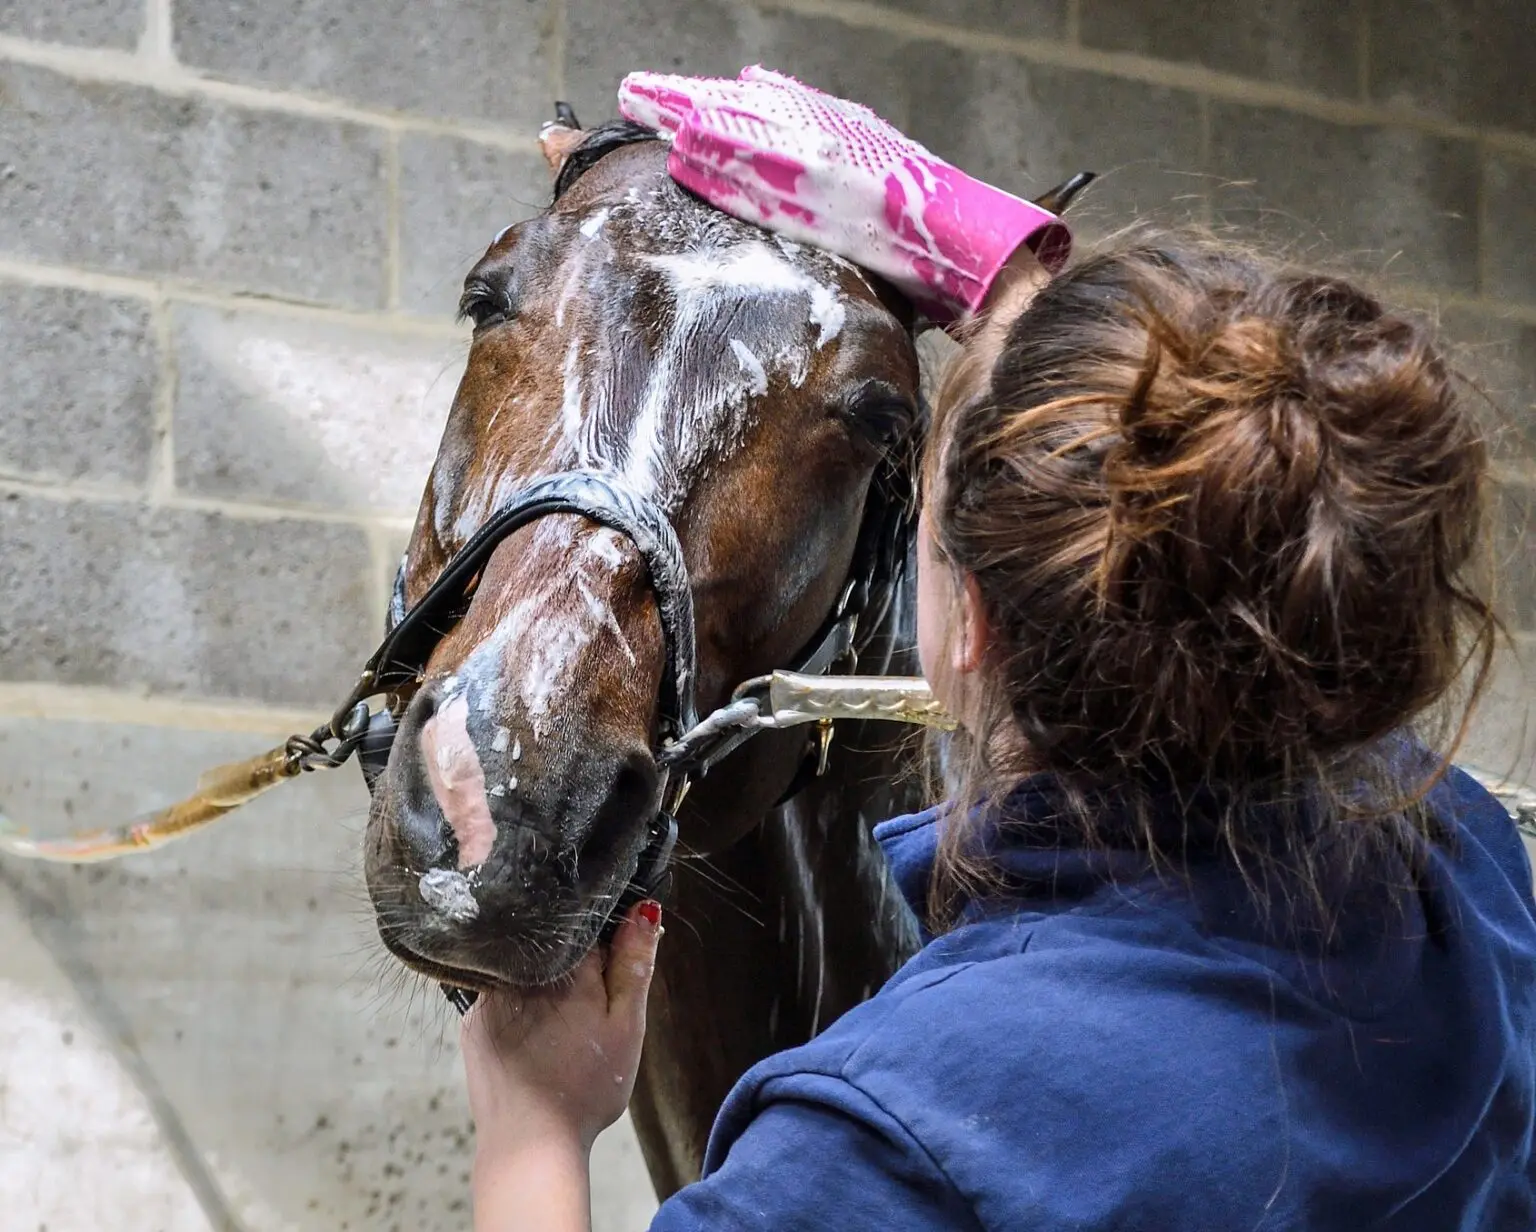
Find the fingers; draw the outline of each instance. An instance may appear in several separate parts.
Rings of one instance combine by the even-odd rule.
[[[647,899],[635,907],[615,934],[610,947],[606,972],[609,1015],[633,1024],[643,1024],[647,997],[654,972],[657,949],[662,932],[660,903]]]

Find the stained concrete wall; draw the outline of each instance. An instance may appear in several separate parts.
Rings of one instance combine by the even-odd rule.
[[[548,191],[532,138],[558,96],[589,118],[611,115],[614,84],[630,66],[728,73],[756,59],[865,100],[942,153],[1012,190],[1038,190],[1082,166],[1108,173],[1079,213],[1089,234],[1106,232],[1139,212],[1230,222],[1366,273],[1442,321],[1506,406],[1500,562],[1517,642],[1536,638],[1536,580],[1526,528],[1536,477],[1517,448],[1536,438],[1536,14],[1520,0],[385,0],[0,0],[0,802],[52,828],[117,818],[168,800],[210,762],[241,755],[312,721],[344,690],[378,628],[385,591],[466,349],[451,313],[462,273],[501,226],[536,209]],[[458,1228],[463,1226],[470,1145],[449,1012],[379,958],[356,866],[365,797],[351,774],[296,785],[215,832],[148,860],[82,871],[0,867],[0,1183],[6,1228],[208,1229]],[[598,1177],[602,1229],[642,1227],[649,1205],[632,1140],[622,1128],[604,1139]],[[1530,687],[1508,667],[1480,728],[1480,757],[1528,772]]]

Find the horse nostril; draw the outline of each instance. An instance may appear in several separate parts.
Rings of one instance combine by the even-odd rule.
[[[654,761],[650,753],[637,751],[623,758],[616,766],[607,792],[588,829],[580,851],[580,868],[585,880],[597,880],[610,873],[615,860],[633,848],[636,837],[644,831],[655,804],[658,776]]]
[[[422,741],[428,725],[439,713],[439,698],[434,685],[423,685],[411,699],[395,732],[389,765],[389,790],[395,794],[395,807],[389,812],[396,836],[412,864],[425,868],[456,857],[458,840],[436,799]]]
[[[657,773],[653,758],[648,754],[632,754],[619,768],[602,811],[623,819],[643,814],[648,808],[656,789]]]
[[[423,724],[437,713],[438,700],[437,691],[435,687],[428,685],[423,685],[412,700],[411,709],[416,711],[417,721]]]

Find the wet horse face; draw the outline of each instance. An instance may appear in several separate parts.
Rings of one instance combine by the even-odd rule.
[[[821,625],[845,581],[869,485],[879,459],[913,424],[918,364],[906,329],[862,275],[848,264],[773,238],[696,202],[667,178],[663,147],[615,128],[586,135],[551,210],[500,235],[466,280],[465,310],[477,325],[469,359],[417,520],[405,567],[406,600],[416,603],[448,560],[498,506],[540,474],[596,469],[659,503],[677,532],[689,570],[697,617],[699,708],[718,706],[740,680],[785,664]],[[665,648],[646,564],[626,537],[572,514],[542,517],[504,540],[486,566],[466,613],[438,647],[404,715],[369,818],[367,876],[386,945],[416,970],[471,988],[545,983],[562,975],[590,948],[616,897],[633,875],[663,788],[654,758]],[[695,846],[728,841],[684,817]]]

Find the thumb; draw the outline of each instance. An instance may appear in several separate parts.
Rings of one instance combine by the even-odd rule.
[[[606,972],[609,1016],[622,1016],[632,1023],[643,1023],[647,998],[653,975],[658,944],[662,933],[660,904],[653,900],[645,900],[634,907],[613,937]]]

